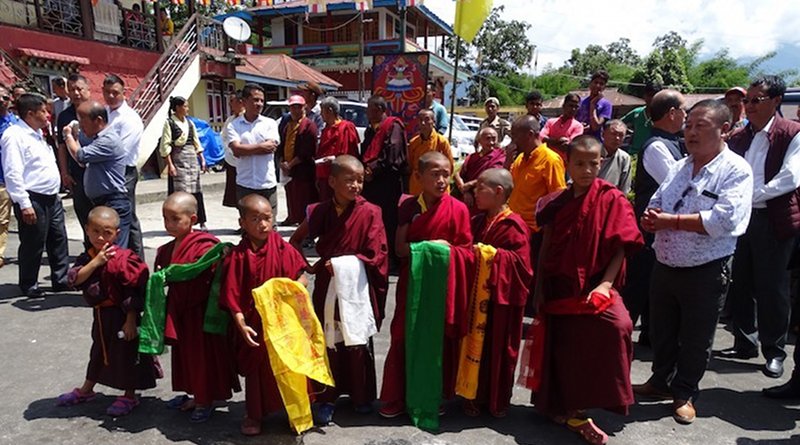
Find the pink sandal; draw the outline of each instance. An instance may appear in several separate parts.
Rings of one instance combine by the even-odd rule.
[[[87,402],[92,400],[96,397],[96,393],[93,392],[86,394],[80,392],[79,388],[74,388],[71,392],[65,393],[58,396],[57,401],[57,406],[73,406],[78,404]]]
[[[609,439],[607,434],[604,432],[594,424],[591,418],[584,419],[576,418],[572,418],[566,421],[567,427],[572,431],[578,433],[587,442],[593,445],[603,445],[607,444]]]
[[[139,405],[139,401],[134,398],[127,398],[123,396],[118,396],[115,400],[109,407],[106,411],[107,414],[113,417],[119,417],[123,416],[128,415],[132,412],[135,407]]]

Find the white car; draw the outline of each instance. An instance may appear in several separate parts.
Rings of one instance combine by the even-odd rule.
[[[454,158],[457,159],[464,158],[475,151],[474,143],[476,131],[471,129],[467,126],[459,115],[453,115],[453,123],[452,136],[450,137],[451,149]]]

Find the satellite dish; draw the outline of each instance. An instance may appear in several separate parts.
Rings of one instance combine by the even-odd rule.
[[[233,16],[226,18],[223,22],[223,29],[227,36],[234,40],[242,42],[247,41],[251,35],[251,30],[249,24],[244,20],[238,17]]]

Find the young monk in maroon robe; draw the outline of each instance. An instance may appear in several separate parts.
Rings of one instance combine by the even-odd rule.
[[[546,333],[541,385],[533,403],[539,411],[581,435],[589,443],[602,444],[607,442],[608,436],[586,416],[585,409],[600,408],[627,415],[629,405],[634,402],[630,381],[630,367],[633,355],[631,339],[632,327],[630,318],[617,291],[624,282],[624,258],[643,245],[643,238],[637,226],[632,207],[626,197],[615,186],[597,178],[601,160],[601,144],[592,136],[582,136],[575,139],[568,147],[568,172],[573,181],[571,187],[542,198],[536,222],[545,228],[534,302],[545,319]]]
[[[236,328],[235,342],[235,361],[238,372],[245,377],[245,395],[246,415],[241,424],[241,432],[245,435],[260,435],[263,416],[285,408],[272,370],[264,337],[262,320],[256,309],[252,291],[270,279],[280,277],[295,279],[305,283],[302,273],[307,265],[303,257],[276,232],[272,230],[273,224],[273,213],[268,200],[260,195],[252,194],[244,197],[239,204],[239,223],[243,231],[243,239],[225,258],[220,302],[233,316]]]
[[[366,201],[360,194],[363,187],[364,169],[357,157],[341,155],[333,162],[329,181],[334,193],[333,199],[313,205],[308,209],[307,220],[297,229],[290,242],[301,252],[301,242],[307,237],[317,238],[316,247],[320,259],[311,270],[316,276],[314,286],[313,301],[317,318],[325,320],[324,312],[329,286],[333,285],[331,258],[353,254],[364,264],[369,290],[370,303],[377,329],[379,329],[384,316],[386,294],[388,289],[388,248],[380,208]],[[316,389],[316,401],[321,404],[317,409],[317,423],[328,424],[333,416],[335,403],[340,395],[349,394],[356,411],[362,414],[372,412],[372,404],[376,398],[376,376],[373,347],[371,337],[366,345],[345,346],[344,341],[328,346],[328,356],[336,387],[323,387]]]
[[[110,207],[98,206],[89,213],[86,232],[92,247],[80,255],[68,273],[69,285],[81,290],[87,303],[94,308],[92,330],[92,345],[85,380],[82,386],[58,397],[58,406],[70,406],[89,401],[95,397],[94,388],[97,383],[124,391],[124,395],[117,398],[107,410],[107,414],[116,417],[129,414],[139,403],[134,391],[155,387],[155,370],[152,356],[138,353],[137,331],[144,302],[144,292],[149,274],[147,266],[133,251],[113,245],[119,232],[119,215]]]
[[[194,396],[193,400],[187,395],[179,395],[168,402],[168,407],[185,411],[192,410],[190,422],[199,423],[207,421],[213,410],[213,402],[229,399],[232,395],[232,390],[241,390],[232,363],[231,348],[227,337],[203,332],[204,318],[215,268],[210,268],[196,278],[188,281],[170,283],[167,298],[167,314],[165,330],[165,341],[172,346],[172,381],[173,391],[184,392]],[[158,248],[154,266],[159,270],[173,264],[187,264],[194,263],[219,241],[216,237],[206,232],[191,230],[197,219],[197,202],[191,194],[176,191],[164,202],[162,210],[166,231],[175,239]]]
[[[462,200],[468,207],[473,214],[477,213],[474,200],[474,190],[477,184],[478,177],[485,171],[492,168],[502,168],[505,162],[506,155],[505,151],[497,145],[497,131],[491,127],[485,127],[478,133],[479,141],[480,151],[470,154],[463,163],[459,172],[455,177],[455,181]]]
[[[410,243],[425,241],[439,241],[454,246],[472,249],[472,235],[470,229],[469,212],[465,205],[446,193],[451,173],[449,159],[439,152],[428,152],[420,157],[417,173],[423,186],[423,193],[418,196],[405,196],[398,210],[398,226],[396,240],[396,251],[401,260],[397,287],[395,313],[391,325],[391,341],[385,365],[380,399],[384,404],[380,411],[381,416],[389,418],[401,415],[405,410],[405,323],[410,247]],[[459,352],[457,336],[445,336],[443,355],[443,386],[446,397],[452,397],[455,387],[455,378]],[[446,311],[452,311],[452,302],[447,307]],[[447,277],[450,288],[453,277]]]
[[[487,406],[490,413],[496,417],[505,417],[510,403],[522,332],[522,325],[525,306],[533,274],[530,262],[529,244],[530,234],[525,221],[508,207],[507,200],[513,190],[513,179],[507,170],[499,168],[486,169],[479,177],[474,190],[476,207],[481,213],[472,218],[474,242],[494,246],[497,250],[492,263],[491,275],[489,282],[491,297],[487,318],[476,400],[464,403],[465,414],[476,417],[483,406]]]
[[[317,128],[312,119],[305,117],[305,100],[302,96],[294,95],[288,100],[290,113],[283,123],[280,129],[281,139],[277,152],[280,159],[281,173],[291,178],[285,187],[287,204],[288,216],[280,225],[299,225],[303,220],[306,207],[310,204],[317,201],[314,158],[317,147]]]
[[[332,97],[327,97],[320,102],[320,114],[326,126],[322,131],[317,152],[315,156],[316,164],[316,179],[320,202],[324,202],[333,198],[333,191],[327,179],[330,175],[331,165],[336,156],[346,154],[354,156],[358,155],[359,136],[353,123],[340,117],[340,109],[338,101]]]

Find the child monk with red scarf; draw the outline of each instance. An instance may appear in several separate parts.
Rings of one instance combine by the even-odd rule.
[[[480,213],[472,218],[472,227],[475,244],[480,243],[494,247],[496,251],[492,260],[491,273],[488,283],[490,294],[478,383],[475,400],[465,400],[464,412],[470,416],[478,416],[482,407],[487,407],[491,415],[504,418],[510,404],[522,332],[522,325],[525,306],[533,274],[530,262],[530,235],[527,225],[520,215],[510,210],[507,201],[513,189],[513,179],[509,171],[502,168],[490,168],[479,175],[474,189],[475,205]]]
[[[544,238],[540,255],[534,302],[545,321],[546,334],[542,364],[542,380],[534,400],[537,410],[581,435],[590,444],[605,444],[609,437],[587,417],[585,409],[601,408],[625,415],[634,400],[630,382],[630,369],[633,353],[631,340],[632,326],[629,316],[617,291],[624,282],[625,258],[643,245],[643,238],[637,226],[632,207],[626,197],[612,185],[597,177],[601,161],[601,144],[591,136],[579,136],[568,147],[568,172],[573,182],[569,188],[544,197],[539,204],[536,223],[544,228]]]
[[[315,276],[313,303],[317,317],[323,324],[327,341],[328,356],[336,387],[321,387],[317,389],[315,399],[318,404],[316,411],[318,424],[328,424],[333,416],[336,401],[340,395],[349,394],[356,411],[362,414],[370,413],[377,394],[376,376],[373,345],[371,336],[379,330],[383,319],[388,282],[388,247],[380,208],[366,201],[360,194],[363,188],[364,168],[358,159],[349,155],[340,155],[332,162],[329,183],[334,193],[333,198],[308,207],[307,217],[292,237],[291,242],[300,251],[302,241],[309,236],[316,239],[316,248],[321,259],[311,268]]]
[[[256,308],[252,290],[272,278],[284,277],[300,281],[305,284],[303,272],[307,265],[303,257],[273,229],[274,214],[268,200],[261,195],[251,194],[242,198],[239,203],[239,224],[243,231],[242,240],[225,258],[220,296],[220,305],[231,312],[236,326],[236,334],[234,338],[236,370],[245,377],[245,405],[246,415],[241,424],[241,432],[245,435],[257,435],[261,433],[262,420],[267,414],[284,409],[283,400],[273,373],[264,336],[262,320]]]
[[[170,282],[167,296],[166,319],[164,334],[167,344],[172,345],[172,381],[173,391],[183,392],[195,396],[179,395],[168,402],[168,408],[192,411],[190,420],[193,424],[207,421],[213,411],[213,402],[229,399],[240,387],[233,368],[231,350],[228,337],[204,332],[204,322],[214,271],[212,266],[192,280]],[[155,260],[156,271],[174,264],[193,264],[220,241],[205,231],[193,231],[192,227],[196,224],[198,204],[193,195],[183,192],[175,192],[168,197],[162,207],[165,229],[175,239],[158,248]]]
[[[397,256],[402,260],[397,286],[395,313],[391,325],[391,341],[385,364],[381,400],[384,404],[380,411],[381,415],[388,418],[396,417],[405,412],[406,383],[405,364],[405,339],[406,305],[409,277],[409,266],[410,244],[423,241],[437,241],[454,246],[472,249],[472,234],[470,230],[469,213],[466,205],[447,194],[451,173],[450,160],[442,153],[434,151],[420,156],[416,173],[423,187],[423,192],[417,196],[407,196],[401,201],[398,212],[398,226],[395,244]],[[444,339],[443,362],[443,386],[446,397],[452,395],[454,390],[455,370],[458,358],[458,338],[451,337]],[[453,277],[441,277],[450,281]]]
[[[137,329],[144,302],[144,289],[149,275],[147,266],[133,251],[113,245],[119,232],[119,216],[112,208],[98,205],[89,213],[86,232],[92,247],[78,257],[75,264],[68,272],[68,281],[71,286],[81,290],[87,303],[93,307],[92,344],[85,382],[82,386],[58,397],[58,406],[70,406],[89,401],[95,397],[94,388],[97,383],[124,391],[124,395],[116,398],[106,413],[115,417],[129,414],[139,403],[135,394],[136,389],[149,389],[155,387],[155,370],[152,356],[138,353]]]

